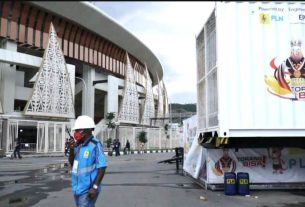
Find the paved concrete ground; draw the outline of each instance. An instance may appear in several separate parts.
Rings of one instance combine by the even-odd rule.
[[[193,182],[193,180],[176,171],[175,164],[158,164],[158,161],[172,157],[175,153],[158,153],[156,154],[143,154],[127,155],[115,157],[107,157],[109,166],[104,181],[104,189],[97,202],[96,207],[196,207],[218,207],[222,206],[231,207],[305,207],[305,191],[280,191],[262,190],[251,191],[251,197],[239,196],[225,196],[222,191],[215,191],[205,190]],[[71,207],[75,206],[71,192],[70,181],[70,173],[69,169],[65,164],[68,158],[61,156],[54,157],[26,157],[20,160],[10,160],[6,158],[0,159],[0,207]]]

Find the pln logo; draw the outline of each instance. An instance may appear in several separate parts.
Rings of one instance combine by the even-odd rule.
[[[282,16],[275,15],[271,15],[267,13],[261,13],[259,16],[260,25],[261,24],[270,24],[272,22],[279,22],[284,21],[284,17]]]

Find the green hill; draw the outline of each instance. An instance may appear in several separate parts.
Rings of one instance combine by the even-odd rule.
[[[191,104],[184,104],[172,103],[171,105],[170,103],[169,109],[171,106],[172,113],[176,113],[191,112],[196,112],[196,105],[195,103]]]

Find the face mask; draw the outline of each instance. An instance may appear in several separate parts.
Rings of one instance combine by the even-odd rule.
[[[83,131],[75,131],[74,134],[74,138],[78,141],[80,141],[83,137],[83,133],[82,135]]]

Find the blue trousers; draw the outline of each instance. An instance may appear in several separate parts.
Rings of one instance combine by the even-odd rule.
[[[74,199],[77,207],[94,207],[95,204],[99,194],[97,191],[97,194],[95,198],[91,199],[88,198],[88,193],[87,193],[80,195],[74,195]]]

